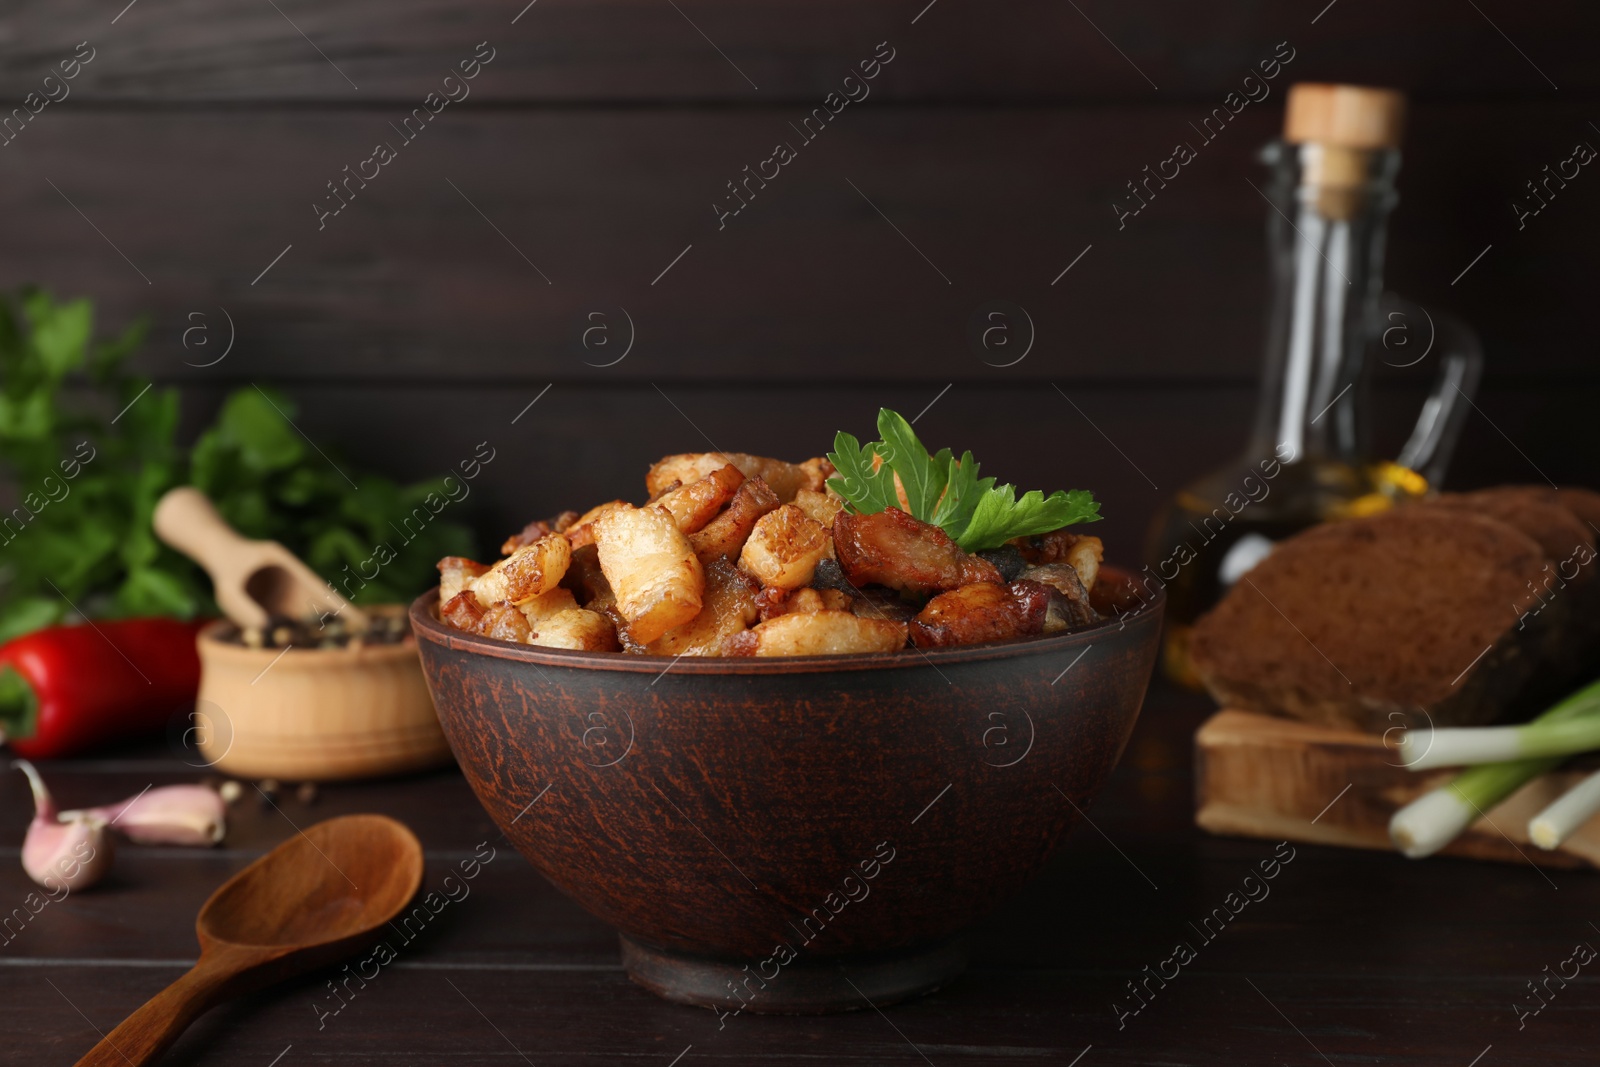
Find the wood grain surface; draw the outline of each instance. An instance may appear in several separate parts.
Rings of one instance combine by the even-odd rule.
[[[484,97],[499,101],[691,101],[755,103],[820,97],[881,39],[904,43],[922,55],[918,72],[884,91],[892,99],[997,101],[1205,99],[1242,78],[1284,40],[1304,50],[1303,77],[1396,85],[1430,98],[1545,97],[1552,93],[1593,94],[1600,83],[1585,36],[1600,26],[1594,10],[1579,0],[1555,0],[1530,10],[1429,0],[1399,5],[1370,0],[1285,4],[1166,0],[1131,7],[1098,0],[1076,6],[1029,0],[986,5],[924,0],[824,0],[700,0],[672,5],[643,0],[496,0],[321,4],[306,0],[280,0],[276,5],[183,1],[141,5],[112,22],[117,7],[84,0],[16,0],[5,13],[9,33],[0,45],[0,86],[24,92],[51,70],[53,61],[88,36],[109,61],[88,71],[86,85],[114,100],[325,101],[407,98],[485,38],[509,57]]]
[[[240,383],[255,380],[542,380],[579,373],[597,381],[793,382],[871,377],[940,380],[1252,381],[1259,370],[1265,283],[1265,170],[1252,156],[1282,122],[1277,97],[1246,109],[1209,145],[1192,128],[1208,109],[1184,104],[1008,108],[848,108],[809,144],[795,132],[803,107],[635,109],[447,108],[409,143],[395,131],[411,105],[235,111],[223,108],[96,112],[72,99],[45,111],[0,154],[0,210],[24,224],[10,232],[0,285],[35,280],[62,292],[95,293],[110,324],[149,314],[153,336],[139,365],[163,380]],[[1485,336],[1491,377],[1595,378],[1582,310],[1593,276],[1582,235],[1600,225],[1600,200],[1577,181],[1519,233],[1511,204],[1521,185],[1590,136],[1583,103],[1418,106],[1413,116],[1388,262],[1388,284],[1431,309],[1466,316]],[[1201,155],[1121,228],[1113,206],[1182,140]],[[781,141],[798,155],[726,221],[739,202],[726,187],[766,160]],[[997,299],[1023,308],[1008,321],[1011,348],[977,346],[972,326]],[[397,155],[369,183],[353,177],[381,141]],[[223,310],[233,323],[234,350],[213,366],[229,333]]]
[[[1583,172],[1519,229],[1513,202],[1592,129],[1594,11],[1566,0],[1530,13],[1430,0],[1397,8],[1370,0],[1317,4],[998,5],[602,1],[216,4],[143,0],[112,13],[84,0],[29,1],[0,12],[0,101],[58,96],[0,146],[0,204],[8,223],[0,286],[33,282],[95,298],[107,329],[146,315],[152,332],[136,366],[186,390],[186,427],[201,426],[224,389],[278,383],[302,406],[301,427],[334,454],[358,456],[403,477],[435,474],[496,428],[498,403],[555,389],[515,426],[534,444],[463,509],[490,545],[541,510],[634,488],[631,470],[665,452],[704,446],[814,454],[838,427],[863,428],[880,402],[915,411],[952,386],[928,416],[935,438],[975,450],[1000,475],[1027,484],[1093,484],[1130,559],[1154,501],[1132,502],[1153,484],[1170,491],[1240,447],[1259,358],[1265,266],[1259,146],[1276,132],[1288,83],[1322,77],[1400,86],[1415,96],[1386,268],[1390,287],[1473,322],[1485,339],[1489,370],[1453,481],[1592,480],[1593,451],[1560,428],[1600,397],[1586,308],[1594,276],[1586,241],[1600,208]],[[1113,203],[1180,139],[1196,143],[1199,157],[1120,229]],[[886,40],[895,57],[812,142],[793,129]],[[486,41],[494,59],[411,143],[394,129]],[[1284,43],[1293,57],[1218,134],[1196,129]],[[779,139],[798,142],[797,156],[734,217],[727,185],[767,159]],[[397,142],[396,157],[331,217],[328,183],[360,168],[379,140]],[[1435,366],[1386,372],[1412,396]],[[63,84],[59,66],[87,41],[94,58]],[[1001,306],[1008,347],[978,343]],[[1403,439],[1409,399],[1382,422],[1390,440]],[[1081,413],[1052,398],[1052,382],[1070,392]]]
[[[455,772],[324,788],[310,805],[281,794],[278,811],[250,797],[233,808],[228,839],[216,851],[125,847],[111,878],[96,889],[48,905],[0,950],[11,1009],[0,1018],[0,1038],[17,1062],[71,1062],[126,1013],[176,977],[196,956],[192,917],[214,886],[302,826],[338,814],[378,810],[412,826],[427,850],[423,889],[439,889],[485,841],[498,850],[459,896],[408,942],[396,934],[397,959],[340,1004],[326,986],[338,970],[220,1009],[197,1022],[172,1051],[173,1063],[309,1063],[489,1065],[528,1060],[563,1067],[601,1063],[694,1063],[1003,1064],[1039,1062],[1091,1064],[1305,1064],[1332,1061],[1463,1067],[1492,1044],[1484,1063],[1537,1066],[1588,1062],[1595,990],[1580,978],[1520,1030],[1512,1005],[1531,1001],[1524,985],[1597,936],[1589,924],[1593,874],[1444,858],[1414,863],[1395,856],[1304,844],[1223,930],[1206,942],[1193,929],[1234,893],[1255,892],[1275,842],[1208,837],[1193,827],[1190,735],[1211,709],[1206,700],[1156,685],[1119,772],[1039,879],[977,929],[970,972],[934,997],[891,1009],[820,1019],[741,1016],[719,1031],[714,1013],[663,1003],[625,980],[612,933],[546,884],[503,842]],[[196,776],[175,757],[157,749],[149,753],[44,766],[62,804],[85,804]],[[1162,966],[1182,940],[1197,957],[1118,1029],[1119,1012],[1137,1006],[1126,986]],[[15,774],[0,781],[0,837],[17,841],[26,818],[26,788]],[[0,852],[0,895],[18,907],[30,888],[10,847]]]
[[[1209,832],[1394,852],[1388,829],[1393,813],[1421,796],[1450,782],[1460,771],[1448,768],[1419,774],[1408,770],[1382,736],[1226,709],[1209,718],[1196,732],[1196,824]],[[1600,824],[1584,825],[1554,851],[1535,847],[1526,831],[1530,820],[1592,772],[1592,767],[1566,767],[1530,781],[1486,812],[1441,852],[1451,856],[1558,867],[1600,866]],[[1341,796],[1338,805],[1327,801],[1330,791]],[[1399,727],[1387,739],[1396,742],[1404,727]]]
[[[0,10],[0,102],[13,109],[86,39],[96,58],[0,152],[1,285],[33,281],[96,298],[108,327],[150,314],[142,370],[185,389],[185,429],[203,426],[228,388],[277,383],[299,404],[298,424],[330,452],[409,477],[443,471],[487,438],[499,451],[460,508],[491,545],[531,516],[639,491],[645,465],[662,453],[711,446],[803,457],[885,404],[915,414],[930,440],[974,449],[990,472],[1026,485],[1091,485],[1104,501],[1110,559],[1132,563],[1154,507],[1244,444],[1260,342],[1266,214],[1252,152],[1273,133],[1288,79],[1336,79],[1403,87],[1416,98],[1386,268],[1391,287],[1475,322],[1486,341],[1489,373],[1455,465],[1456,486],[1543,479],[1594,483],[1592,296],[1596,179],[1584,171],[1519,231],[1511,202],[1600,122],[1593,5],[1424,2],[963,4],[515,0],[389,3],[24,0]],[[1590,874],[1483,865],[1302,846],[1270,887],[1134,1016],[1130,989],[1274,851],[1272,842],[1210,838],[1194,829],[1190,739],[1209,705],[1158,687],[1114,781],[1038,882],[981,927],[968,976],[924,1002],[828,1020],[752,1019],[718,1031],[714,1015],[663,1004],[625,982],[612,934],[542,882],[508,847],[388,968],[318,1026],[332,973],[204,1017],[173,1051],[177,1063],[507,1064],[734,1063],[1200,1064],[1370,1062],[1454,1067],[1588,1062],[1596,994],[1580,979],[1520,1031],[1511,1005],[1588,938]],[[434,887],[495,833],[459,775],[326,787],[316,804],[240,807],[224,850],[127,849],[104,887],[47,907],[0,948],[8,998],[0,1039],[19,1062],[69,1062],[194,960],[193,914],[214,886],[303,824],[340,812],[385,811],[418,830]],[[466,101],[452,105],[320,232],[311,203],[485,39],[497,50]],[[1297,53],[1265,101],[1250,106],[1121,232],[1110,204],[1285,40]],[[897,57],[800,157],[720,232],[712,202],[885,39]],[[64,804],[110,799],[198,773],[159,753],[46,768]],[[974,313],[1001,299],[1027,311],[1038,343],[1011,368],[968,340]],[[1431,361],[1377,392],[1387,450],[1402,438]],[[0,841],[21,840],[26,794],[15,775],[0,782]],[[580,343],[599,310],[615,343],[623,307],[637,324],[629,356]],[[0,890],[17,908],[28,890],[13,847],[0,851]],[[185,348],[184,331],[200,321],[213,347]]]

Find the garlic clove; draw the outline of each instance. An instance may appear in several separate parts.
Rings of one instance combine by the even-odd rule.
[[[110,868],[113,856],[112,842],[105,819],[84,812],[64,821],[36,770],[28,761],[18,760],[12,764],[27,776],[34,795],[36,813],[28,828],[21,852],[23,868],[35,882],[51,891],[65,893],[87,888],[99,880]]]
[[[12,767],[23,772],[29,783],[35,806],[34,821],[44,821],[53,822],[58,821],[58,809],[42,778],[30,761],[23,759],[12,760]]]
[[[30,827],[22,851],[23,867],[35,882],[49,890],[63,893],[85,889],[97,882],[109,871],[113,857],[113,839],[106,831],[106,823],[97,819],[84,818],[65,822],[43,823],[36,820]]]
[[[175,785],[149,789],[138,795],[118,803],[85,810],[61,813],[64,819],[83,817],[98,819],[136,843],[192,846],[210,846],[220,842],[225,832],[225,804],[219,795],[208,787],[197,785]]]

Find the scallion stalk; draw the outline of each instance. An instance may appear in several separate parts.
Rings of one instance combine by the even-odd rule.
[[[1412,770],[1427,770],[1442,767],[1477,765],[1544,757],[1561,757],[1600,748],[1600,715],[1592,714],[1600,709],[1600,682],[1593,683],[1569,696],[1531,722],[1517,726],[1432,729],[1407,733],[1398,746],[1402,764]]]
[[[1542,758],[1487,764],[1469,769],[1447,784],[1429,792],[1396,812],[1389,823],[1390,837],[1398,849],[1409,858],[1420,858],[1433,854],[1450,843],[1475,821],[1528,781],[1552,769],[1560,762],[1560,758]]]
[[[1528,824],[1528,836],[1539,847],[1548,850],[1557,848],[1562,842],[1600,810],[1600,771],[1587,777],[1534,817]]]
[[[1390,837],[1402,854],[1414,859],[1430,855],[1449,844],[1477,819],[1529,781],[1559,765],[1564,755],[1508,759],[1472,767],[1445,785],[1426,794],[1396,812],[1389,824]],[[1524,728],[1557,724],[1592,717],[1600,723],[1600,682],[1596,682],[1563,699]],[[1426,732],[1415,743],[1414,751],[1431,755]],[[1435,734],[1484,732],[1480,729],[1431,731]],[[1401,755],[1405,756],[1412,738],[1409,734],[1401,743]],[[1414,759],[1405,764],[1413,769],[1420,769]],[[1502,728],[1488,728],[1496,733]]]

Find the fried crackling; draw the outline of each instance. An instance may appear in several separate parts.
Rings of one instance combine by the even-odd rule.
[[[1052,594],[1043,633],[1054,633],[1077,628],[1099,621],[1099,614],[1092,606],[1089,593],[1075,567],[1065,562],[1026,567],[1019,578],[1040,582],[1050,587]]]
[[[445,604],[467,589],[471,581],[486,573],[490,567],[467,558],[451,556],[442,558],[437,565],[441,578],[440,583],[440,603]]]
[[[468,581],[467,586],[485,607],[500,603],[517,605],[543,594],[556,586],[565,574],[571,559],[571,547],[565,535],[552,533],[531,544],[519,547],[509,556],[493,565],[487,572]]]
[[[941,528],[920,521],[898,509],[892,508],[866,515],[844,512],[836,517],[833,527],[836,555],[845,576],[857,587],[873,583],[904,591],[922,592],[954,589],[963,585],[981,582],[1001,583],[1001,575],[993,564],[963,552]]]
[[[837,470],[826,456],[810,458],[798,465],[806,476],[804,490],[814,492],[829,492],[826,486],[827,480],[836,474]]]
[[[820,655],[895,651],[905,647],[906,624],[857,616],[847,611],[825,609],[813,612],[784,614],[761,623],[752,629],[729,638],[724,645],[724,654],[734,656],[775,656]]]
[[[571,591],[580,606],[599,611],[614,601],[614,595],[600,567],[597,548],[591,543],[574,549],[569,567],[561,582],[562,587]]]
[[[633,655],[647,655],[647,648],[632,639],[629,634],[627,620],[619,613],[613,600],[605,606],[593,606],[588,609],[599,613],[610,622],[622,652]]]
[[[597,651],[614,651],[618,648],[614,626],[605,616],[575,607],[572,595],[568,590],[558,588],[519,606],[502,603],[486,607],[480,604],[470,591],[460,594],[441,608],[441,619],[454,628],[481,636],[518,643]]]
[[[572,607],[561,610],[539,620],[527,641],[531,645],[589,651],[617,651],[619,647],[617,633],[612,621],[603,614],[585,609]]]
[[[689,540],[698,559],[705,564],[718,557],[737,557],[752,529],[760,518],[780,506],[779,499],[765,481],[758,477],[751,477],[741,484],[724,510],[702,528],[689,536]]]
[[[537,626],[539,622],[563,611],[578,607],[573,593],[565,588],[557,587],[531,600],[518,605],[524,616],[531,626]]]
[[[576,511],[564,511],[550,519],[535,520],[529,523],[518,533],[506,539],[500,550],[502,556],[509,555],[521,546],[533,543],[550,533],[564,533],[579,516]]]
[[[517,642],[525,641],[529,631],[526,619],[518,608],[505,603],[483,606],[470,591],[464,591],[440,607],[440,620],[453,628],[470,633],[502,640]]]
[[[1066,563],[1074,566],[1085,589],[1093,589],[1103,554],[1103,543],[1098,537],[1070,533],[1066,527],[1057,530],[1038,535],[1016,538],[1008,543],[1018,548],[1027,562],[1036,565]]]
[[[630,637],[636,642],[647,645],[671,629],[691,620],[701,609],[705,575],[699,559],[668,511],[657,507],[635,508],[628,507],[609,510],[594,522],[594,534],[600,566],[616,598],[616,609],[627,620]]]
[[[518,607],[505,603],[498,603],[485,609],[476,631],[479,635],[499,640],[520,643],[527,643],[531,632],[531,628],[526,617]]]
[[[831,533],[834,520],[844,507],[843,500],[830,490],[820,492],[809,489],[802,489],[797,493],[793,504]],[[835,546],[830,535],[826,547],[826,558],[831,561],[836,559]],[[828,466],[831,472],[831,462]]]
[[[574,550],[593,543],[593,524],[601,516],[612,510],[632,507],[626,501],[614,500],[592,508],[571,522],[563,532]]]
[[[818,562],[825,557],[831,539],[826,529],[793,504],[786,504],[761,517],[755,524],[741,551],[740,566],[758,578],[764,585],[787,589],[797,589],[810,583]]]
[[[845,575],[836,558],[829,558],[818,562],[811,585],[829,599],[828,607],[851,611],[855,614],[867,618],[906,622],[916,615],[919,605],[913,606],[894,591],[880,586],[856,587]]]
[[[656,655],[720,655],[724,639],[744,631],[759,620],[758,597],[759,583],[726,560],[718,558],[706,565],[702,608],[694,618],[657,638],[643,651]]]
[[[841,499],[829,493],[802,488],[796,495],[793,504],[825,528],[831,530],[836,517],[843,509],[843,503]]]
[[[755,597],[761,622],[786,614],[801,614],[827,610],[850,611],[856,602],[850,595],[833,588],[822,589],[805,587],[790,591],[768,585]]]
[[[710,522],[733,496],[746,477],[731,463],[711,472],[704,477],[667,491],[653,502],[653,506],[663,507],[672,515],[680,531],[687,535],[700,530]]]
[[[475,633],[484,615],[485,610],[470,591],[462,591],[440,605],[440,620],[453,628],[467,632]]]
[[[1041,582],[1020,579],[1007,585],[983,582],[965,585],[934,597],[909,624],[909,637],[918,648],[961,645],[1012,639],[1041,633],[1044,628],[1052,590]]]
[[[824,480],[817,460],[806,461],[812,465],[790,463],[772,458],[740,453],[711,452],[679,454],[665,457],[652,466],[646,476],[646,491],[654,498],[675,480],[687,485],[726,465],[732,464],[747,478],[761,478],[769,485],[783,503],[791,502],[801,488],[822,490]]]

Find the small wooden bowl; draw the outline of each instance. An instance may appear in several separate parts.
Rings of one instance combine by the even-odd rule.
[[[197,638],[202,670],[197,712],[206,728],[195,733],[201,755],[221,772],[248,778],[276,778],[292,781],[343,779],[401,773],[447,763],[451,758],[421,667],[414,637],[395,644],[332,649],[255,649],[224,641],[219,636],[230,624],[221,620],[205,628]],[[399,615],[403,605],[383,605],[366,609],[374,617]]]
[[[578,904],[621,931],[623,963],[632,979],[667,999],[729,1011],[804,1013],[857,1010],[924,993],[952,979],[965,964],[961,933],[1034,876],[1109,777],[1133,728],[1157,654],[1162,602],[1159,590],[1141,608],[1131,575],[1106,567],[1097,586],[1126,614],[1080,632],[985,645],[883,654],[754,659],[685,657],[681,660],[531,647],[465,634],[438,621],[436,592],[414,602],[410,616],[444,727],[471,787],[499,828],[538,870]]]

